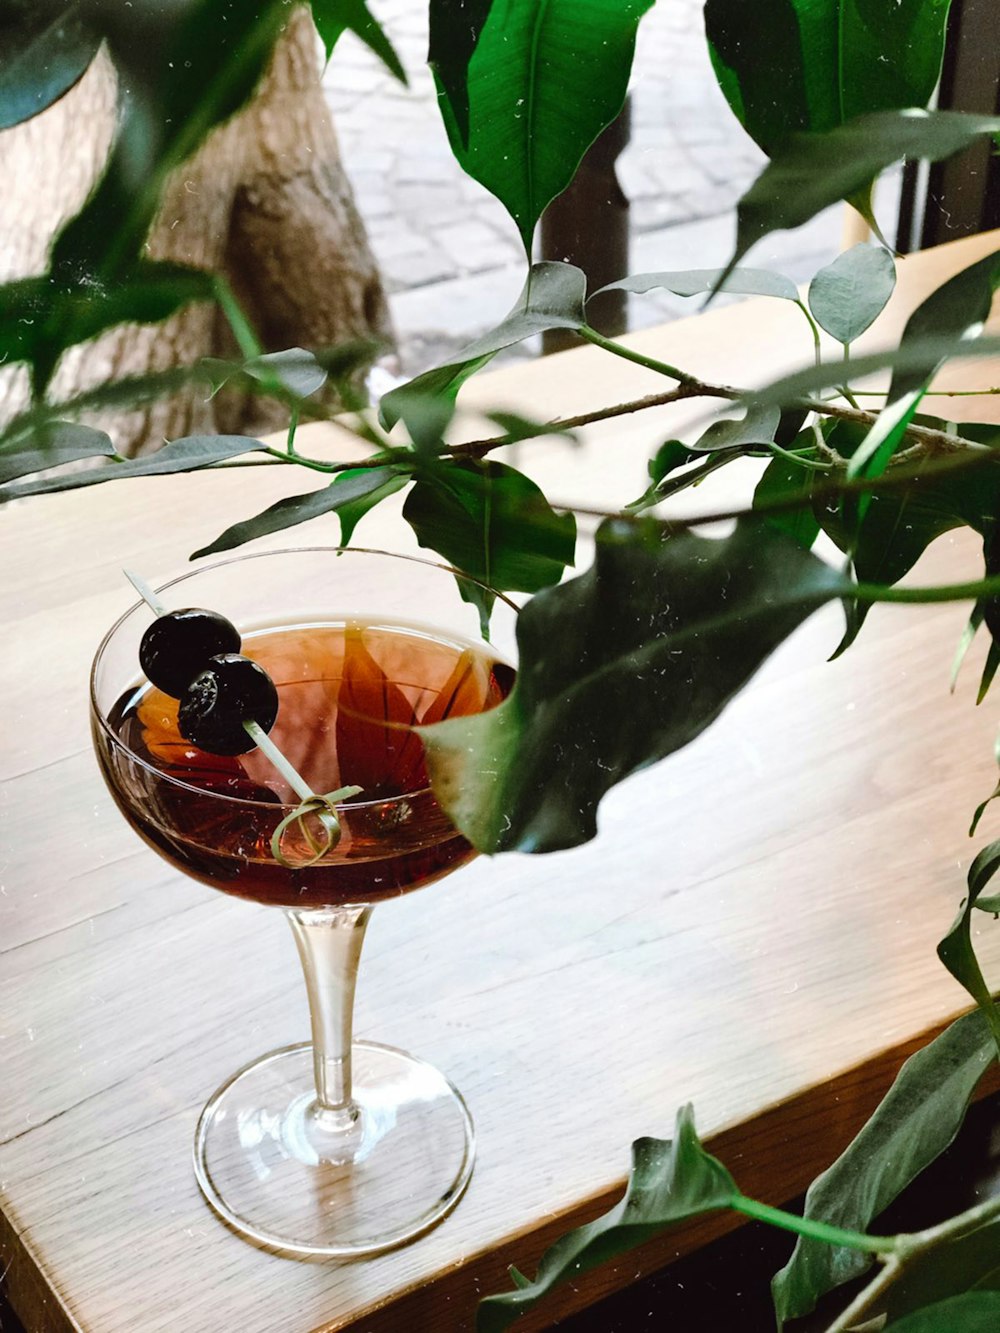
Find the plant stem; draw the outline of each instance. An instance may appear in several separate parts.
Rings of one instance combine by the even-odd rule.
[[[786,459],[805,469],[829,473],[834,470],[835,465],[831,462],[808,459],[794,452],[787,450],[772,440],[766,445],[767,449],[775,455]]]
[[[298,457],[295,446],[295,437],[297,428],[299,421],[299,408],[296,406],[291,409],[286,444],[286,451],[289,457],[297,460]]]
[[[841,394],[850,404],[855,409],[859,409],[859,405],[850,388],[848,383],[846,382],[839,390]],[[846,367],[850,362],[850,343],[843,343],[843,359]]]
[[[892,1254],[897,1250],[897,1237],[880,1237],[843,1229],[812,1219],[789,1213],[738,1194],[731,1202],[730,1207],[744,1215],[802,1236],[828,1244],[845,1247],[871,1254]]]
[[[807,320],[811,330],[814,344],[814,359],[817,367],[822,364],[822,353],[820,332],[816,322],[804,302],[800,299],[795,301],[795,305],[799,308]]]
[[[611,353],[657,373],[668,376],[685,385],[693,385],[698,383],[696,378],[678,368],[635,351],[618,342],[607,338],[585,324],[578,331],[581,337],[595,345]]]
[[[214,281],[217,299],[245,359],[250,360],[263,354],[263,348],[259,341],[253,328],[236,298],[228,280],[223,276],[216,273]]]
[[[851,590],[851,595],[861,602],[913,604],[934,603],[969,600],[1000,595],[1000,575],[982,580],[964,583],[919,587],[892,587],[878,584],[858,583]]]

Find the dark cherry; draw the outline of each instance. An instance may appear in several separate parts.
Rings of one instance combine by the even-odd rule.
[[[241,634],[229,620],[213,611],[189,607],[159,616],[143,635],[139,651],[140,665],[150,682],[169,696],[179,699],[195,676],[203,670],[208,660],[216,655],[238,653],[241,646]]]
[[[279,703],[277,691],[269,675],[259,664],[244,656],[229,653],[213,656],[189,684],[181,697],[178,719],[180,734],[201,749],[214,754],[239,755],[252,750],[256,743],[243,728],[243,721],[256,721],[266,733],[274,725]]]

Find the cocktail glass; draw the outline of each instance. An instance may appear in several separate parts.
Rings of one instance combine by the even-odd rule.
[[[241,630],[243,654],[258,658],[275,680],[282,701],[271,736],[317,792],[357,782],[365,790],[337,807],[344,836],[313,863],[318,816],[292,817],[299,800],[259,750],[238,759],[208,756],[182,739],[176,728],[176,704],[150,686],[139,669],[139,643],[154,613],[141,601],[120,618],[98,649],[91,680],[92,731],[99,764],[112,795],[131,826],[169,862],[216,889],[285,908],[305,972],[313,1040],[272,1051],[240,1069],[213,1094],[198,1121],[194,1152],[195,1174],[209,1204],[234,1230],[259,1243],[293,1254],[350,1257],[374,1254],[409,1242],[439,1222],[458,1202],[472,1174],[475,1135],[468,1110],[458,1091],[431,1065],[390,1046],[352,1039],[354,989],[365,931],[375,903],[431,882],[470,860],[475,853],[441,812],[428,781],[415,725],[493,707],[511,688],[514,607],[500,598],[493,615],[493,647],[478,639],[475,582],[429,561],[374,551],[317,548],[255,553],[199,569],[164,586],[157,594],[168,609],[201,606],[222,613]]]

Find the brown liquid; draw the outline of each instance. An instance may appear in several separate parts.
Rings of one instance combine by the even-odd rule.
[[[139,833],[168,860],[212,887],[261,902],[301,908],[380,900],[427,883],[471,858],[473,849],[452,827],[429,790],[423,745],[413,727],[486,710],[501,702],[513,684],[513,671],[483,647],[449,641],[419,629],[343,623],[269,630],[245,638],[242,650],[269,670],[281,700],[271,737],[314,791],[324,793],[352,783],[364,789],[341,814],[342,841],[315,866],[292,869],[273,858],[270,842],[277,825],[297,798],[260,750],[236,758],[208,755],[183,739],[176,728],[177,702],[148,685],[129,691],[109,713],[109,724],[126,749],[112,744],[98,726],[95,737],[103,774],[120,808]],[[299,866],[311,854],[300,827],[293,824],[282,838],[282,855]]]

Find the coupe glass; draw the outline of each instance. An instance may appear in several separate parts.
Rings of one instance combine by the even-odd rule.
[[[511,688],[515,608],[500,598],[493,614],[494,649],[478,637],[477,586],[441,566],[419,559],[351,548],[289,550],[247,555],[197,570],[162,587],[158,596],[168,611],[196,605],[222,613],[241,630],[244,653],[267,665],[282,700],[271,736],[316,792],[357,782],[365,790],[338,806],[342,840],[310,864],[320,833],[316,814],[291,819],[298,799],[260,750],[237,759],[209,757],[178,737],[175,704],[150,686],[139,669],[139,643],[154,614],[140,601],[113,626],[97,653],[91,679],[92,731],[102,773],[117,804],[134,829],[169,862],[214,888],[285,909],[305,974],[313,1040],[269,1052],[237,1072],[212,1095],[198,1122],[193,1155],[198,1182],[213,1210],[245,1237],[291,1254],[348,1257],[378,1253],[410,1241],[440,1221],[458,1202],[472,1174],[475,1135],[467,1106],[452,1084],[432,1066],[390,1046],[352,1039],[353,998],[362,942],[375,903],[425,885],[467,862],[475,853],[440,811],[428,783],[416,724],[491,707]]]

